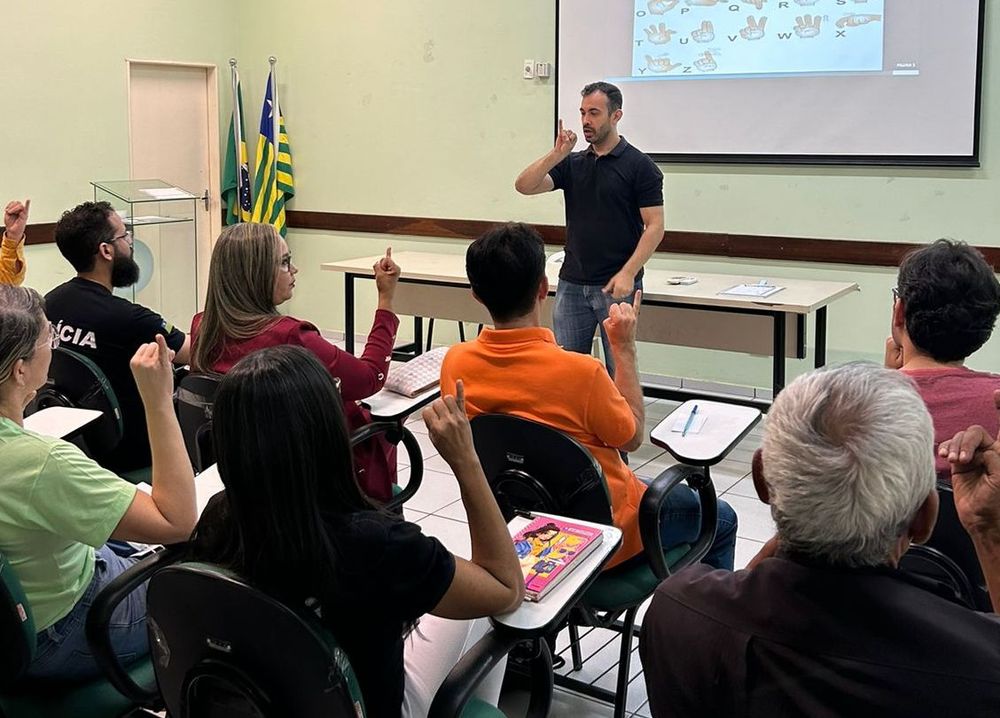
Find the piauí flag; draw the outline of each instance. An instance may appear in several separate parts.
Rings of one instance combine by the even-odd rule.
[[[251,183],[243,120],[242,96],[238,76],[235,77],[236,94],[229,131],[222,184],[222,198],[227,208],[225,218],[226,225],[250,221],[252,216]]]
[[[274,99],[273,69],[269,74],[268,83],[262,110],[259,139],[256,154],[255,199],[252,218],[254,222],[262,222],[272,224],[284,237],[286,233],[285,202],[294,196],[294,185],[291,152],[280,107]],[[275,160],[274,121],[275,113],[278,118],[277,162]]]

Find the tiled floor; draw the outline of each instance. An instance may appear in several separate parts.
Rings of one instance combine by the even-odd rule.
[[[468,558],[470,554],[470,540],[457,484],[449,468],[433,447],[421,420],[415,416],[406,424],[417,436],[424,454],[425,473],[420,491],[407,503],[404,511],[406,518],[419,524],[427,534],[437,536],[454,554]],[[762,426],[758,425],[712,473],[717,492],[736,510],[739,519],[738,538],[736,548],[736,568],[741,568],[756,554],[763,542],[773,535],[774,525],[767,508],[757,499],[749,477],[751,456],[761,442]],[[581,636],[585,662],[584,669],[575,676],[613,690],[619,649],[611,631],[595,629]],[[558,689],[551,715],[584,718],[612,715],[611,707],[570,692]],[[647,441],[641,448],[630,455],[630,467],[641,477],[653,478],[675,461],[663,450]],[[637,652],[633,652],[631,681],[628,695],[627,708],[629,716],[650,716],[645,685]],[[646,434],[679,404],[663,400],[646,400]],[[514,706],[523,702],[523,696],[504,695],[501,706]],[[406,480],[408,458],[400,451],[400,484]],[[564,633],[557,645],[557,652],[566,649],[567,641]]]

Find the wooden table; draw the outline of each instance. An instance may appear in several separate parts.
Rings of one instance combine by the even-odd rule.
[[[686,273],[699,281],[692,285],[674,285],[669,280],[678,273],[648,268],[644,274],[643,309],[636,336],[639,341],[773,356],[772,389],[775,396],[786,384],[785,358],[805,358],[806,316],[815,314],[815,367],[826,364],[827,306],[859,289],[856,283],[785,279],[776,282],[784,289],[768,298],[756,299],[719,295],[722,291],[739,284],[755,284],[762,278],[738,275]],[[421,353],[423,340],[422,317],[491,324],[487,311],[472,297],[465,271],[465,255],[406,251],[393,255],[402,272],[394,302],[400,313],[414,316],[414,353]],[[375,256],[322,263],[321,269],[345,274],[345,343],[347,351],[354,352],[355,316],[355,279],[374,279],[372,267],[379,257]],[[546,266],[551,296],[555,295],[559,266],[551,263]],[[551,327],[552,300],[543,306],[543,324]],[[692,395],[688,392],[667,389],[647,393],[661,396]],[[745,403],[761,404],[753,399]]]

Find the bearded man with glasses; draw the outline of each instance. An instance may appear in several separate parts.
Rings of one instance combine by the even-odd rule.
[[[190,352],[188,337],[154,311],[111,293],[114,288],[133,286],[139,279],[140,269],[133,257],[133,237],[122,218],[108,202],[85,202],[63,214],[56,226],[55,237],[59,250],[76,271],[77,276],[46,294],[46,312],[65,348],[90,358],[106,375],[117,397],[121,409],[124,431],[123,439],[115,449],[106,456],[96,457],[105,467],[118,472],[125,472],[149,466],[151,462],[144,409],[128,362],[141,345],[154,341],[157,334],[164,335],[168,348],[175,352],[173,363],[180,365],[188,363]]]

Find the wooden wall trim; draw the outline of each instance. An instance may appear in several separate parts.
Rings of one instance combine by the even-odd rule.
[[[55,242],[54,235],[55,223],[34,223],[27,226],[25,233],[26,237],[25,242],[26,245],[48,244]]]
[[[705,256],[709,257],[895,267],[906,252],[921,245],[907,243],[733,234],[667,230],[657,251],[662,253]],[[416,217],[287,210],[287,220],[289,228],[337,232],[351,232],[471,240],[498,223],[493,221],[424,217]],[[26,233],[28,245],[54,243],[54,223],[30,224]],[[534,225],[548,245],[561,245],[565,244],[565,227],[557,225]],[[1000,271],[1000,247],[978,247],[996,271]]]
[[[896,267],[905,253],[921,245],[907,243],[769,236],[667,230],[657,251],[664,253],[707,256],[712,257]],[[288,210],[287,219],[289,228],[331,231],[341,231],[471,240],[498,223],[490,221],[340,213]],[[547,244],[562,246],[565,242],[565,227],[556,225],[535,225]],[[1000,271],[1000,247],[979,247],[996,271]]]

